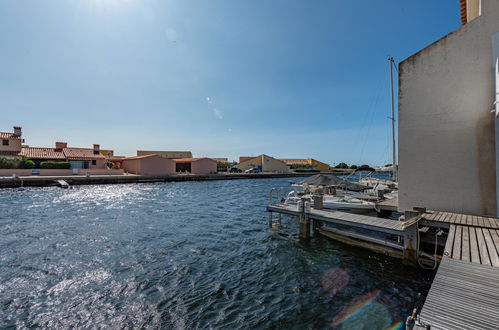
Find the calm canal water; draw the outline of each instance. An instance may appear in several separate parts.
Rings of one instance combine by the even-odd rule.
[[[219,328],[231,329],[244,328],[302,329],[323,328],[362,329],[396,328],[422,299],[429,288],[433,273],[401,265],[400,261],[344,245],[325,238],[313,238],[307,243],[297,239],[298,227],[295,219],[285,217],[279,231],[267,227],[266,207],[270,187],[288,187],[291,179],[258,179],[251,180],[125,185],[79,186],[70,191],[57,188],[31,188],[21,191],[10,189],[0,189],[0,328],[67,328],[71,327],[196,329]]]

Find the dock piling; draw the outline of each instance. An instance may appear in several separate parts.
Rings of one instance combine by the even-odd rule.
[[[299,208],[300,212],[299,216],[300,232],[299,234],[300,238],[304,238],[306,239],[310,238],[310,220],[307,213],[307,202],[310,203],[310,199],[308,198],[303,198],[299,201],[300,204]]]

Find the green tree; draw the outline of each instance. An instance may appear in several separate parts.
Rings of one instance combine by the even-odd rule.
[[[338,164],[335,167],[335,168],[340,169],[348,169],[349,166],[346,163],[342,162]]]

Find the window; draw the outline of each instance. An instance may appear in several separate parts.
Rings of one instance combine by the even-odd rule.
[[[7,139],[3,139],[2,141],[2,145],[7,146],[9,145],[9,140]]]
[[[97,165],[96,160],[92,160],[92,166],[93,166]]]

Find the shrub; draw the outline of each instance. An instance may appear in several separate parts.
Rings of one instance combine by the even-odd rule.
[[[32,160],[29,160],[25,157],[14,157],[10,158],[8,157],[0,157],[0,168],[5,169],[29,169],[34,168],[35,164]]]
[[[356,169],[359,167],[356,165],[352,165],[351,164],[350,169]]]
[[[31,160],[27,159],[23,159],[23,160],[20,165],[20,168],[25,169],[33,169],[35,166],[35,162]]]
[[[40,168],[43,169],[69,169],[71,168],[71,164],[68,162],[62,162],[50,161],[40,162]]]
[[[346,163],[343,162],[339,163],[339,164],[335,166],[335,168],[340,169],[348,169],[348,165]]]

